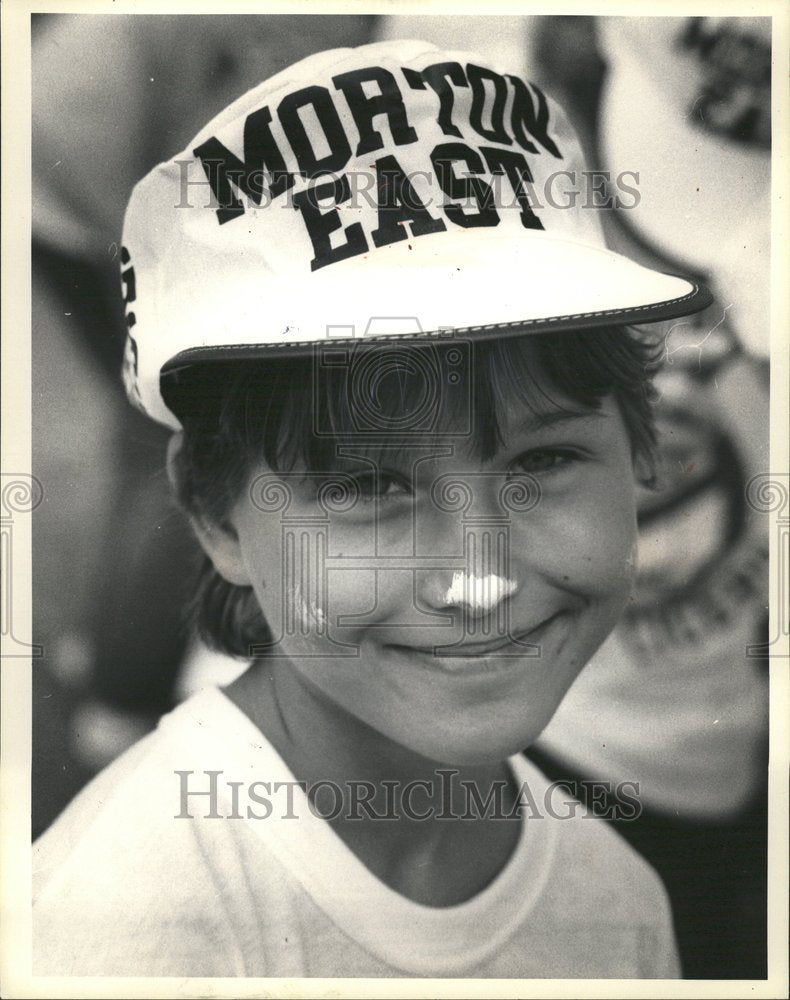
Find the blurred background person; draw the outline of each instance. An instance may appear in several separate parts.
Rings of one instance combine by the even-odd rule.
[[[600,79],[597,113],[569,54],[546,49],[546,21],[532,20],[528,41],[548,77],[579,93],[579,113],[586,118],[593,162],[616,177],[620,171],[639,169],[639,201],[631,211],[604,211],[609,245],[651,264],[695,269],[718,294],[713,307],[690,323],[671,326],[666,332],[658,409],[663,463],[657,490],[645,493],[641,507],[638,587],[621,627],[596,656],[544,734],[541,747],[559,773],[595,763],[588,777],[639,781],[644,813],[638,822],[617,825],[660,871],[671,895],[685,975],[691,978],[746,978],[766,975],[767,803],[767,665],[761,648],[767,640],[768,537],[766,516],[746,503],[748,481],[768,469],[771,41],[769,18],[580,18],[577,32],[590,34],[588,79]]]

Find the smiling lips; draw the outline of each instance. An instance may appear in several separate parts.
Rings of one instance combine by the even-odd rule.
[[[444,661],[461,658],[476,661],[487,657],[505,648],[521,645],[535,648],[535,640],[540,637],[548,626],[563,613],[557,612],[530,629],[521,631],[515,635],[509,635],[484,643],[460,643],[456,645],[437,644],[426,647],[396,645],[392,647],[402,652],[413,653],[431,658],[440,668],[444,666]],[[525,648],[523,655],[528,655]]]

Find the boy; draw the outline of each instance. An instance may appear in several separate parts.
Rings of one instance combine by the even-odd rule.
[[[235,682],[195,695],[93,782],[36,845],[35,971],[87,975],[621,977],[677,977],[671,922],[661,883],[630,849],[548,782],[519,752],[538,737],[577,675],[614,625],[629,595],[633,566],[636,479],[649,480],[653,439],[647,395],[651,347],[621,325],[675,317],[707,306],[709,295],[688,280],[645,270],[603,248],[578,145],[561,111],[538,88],[470,57],[413,41],[318,53],[252,90],[208,125],[181,155],[155,169],[135,190],[126,218],[123,274],[129,331],[125,378],[131,399],[174,431],[168,458],[171,481],[207,555],[196,608],[205,639],[253,663]]]

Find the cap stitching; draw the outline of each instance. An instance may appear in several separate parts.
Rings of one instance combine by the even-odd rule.
[[[427,337],[441,338],[449,333],[460,334],[493,330],[519,329],[539,324],[548,324],[623,314],[629,315],[681,303],[690,299],[699,293],[701,286],[694,284],[693,290],[683,296],[661,302],[646,305],[542,318],[521,320],[462,327],[453,327],[443,330],[401,334],[385,334],[354,338],[331,338],[324,341],[309,340],[268,343],[252,343],[228,345],[210,345],[187,348],[175,355],[173,359],[186,357],[194,352],[222,351],[227,352],[248,350],[254,348],[266,351],[294,347],[303,347],[323,343],[338,345],[412,339],[416,340]],[[161,371],[165,369],[170,362],[166,362]]]

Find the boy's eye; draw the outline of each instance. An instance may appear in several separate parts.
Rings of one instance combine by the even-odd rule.
[[[516,463],[519,470],[533,474],[554,471],[570,464],[579,457],[577,453],[568,449],[546,448],[544,449],[534,449],[521,456]]]
[[[363,472],[352,475],[359,490],[360,499],[364,504],[377,500],[387,500],[412,496],[411,486],[399,475],[382,471],[377,475],[371,472]]]

